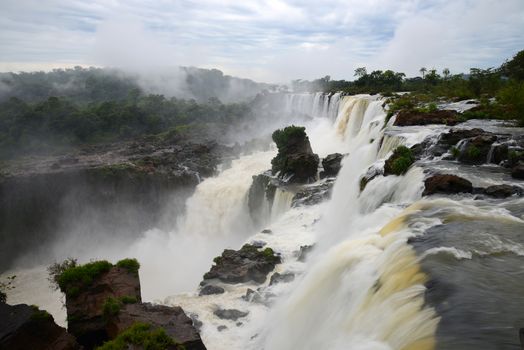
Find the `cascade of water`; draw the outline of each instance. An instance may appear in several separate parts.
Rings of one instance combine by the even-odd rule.
[[[409,211],[397,219],[390,220],[400,210],[381,205],[386,201],[400,203],[410,202],[421,196],[421,186],[423,174],[419,168],[412,168],[405,177],[380,177],[370,182],[361,195],[359,188],[359,178],[379,157],[389,153],[400,140],[393,138],[387,141],[379,155],[379,144],[384,132],[383,125],[386,116],[380,102],[369,96],[352,96],[342,98],[335,123],[336,132],[346,140],[349,155],[344,159],[341,171],[333,189],[333,197],[327,205],[317,230],[321,240],[317,243],[316,254],[311,260],[311,267],[289,296],[280,302],[271,316],[271,323],[261,341],[264,349],[344,349],[348,348],[367,349],[431,349],[434,344],[434,335],[438,321],[433,310],[424,306],[425,275],[421,272],[414,252],[405,242],[411,233],[404,223]]]
[[[278,187],[275,192],[273,203],[271,209],[271,221],[274,221],[286,211],[291,207],[293,197],[294,193],[284,190]]]

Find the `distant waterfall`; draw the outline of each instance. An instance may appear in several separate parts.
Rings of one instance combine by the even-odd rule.
[[[327,118],[334,120],[338,114],[339,104],[341,97],[341,93],[328,94],[320,92],[312,93],[288,94],[286,96],[285,108],[286,112],[291,114],[294,113],[322,118]]]

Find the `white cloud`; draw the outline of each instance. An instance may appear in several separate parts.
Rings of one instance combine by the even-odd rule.
[[[12,69],[15,62],[24,67],[41,63],[44,68],[52,64],[94,64],[140,68],[147,66],[151,68],[174,64],[222,68],[225,72],[268,81],[285,81],[296,78],[314,78],[330,74],[335,78],[351,79],[355,67],[364,65],[371,69],[394,69],[417,75],[420,66],[440,68],[448,67],[454,71],[465,71],[471,66],[487,67],[497,65],[524,47],[524,2],[520,0],[451,0],[343,0],[323,1],[301,0],[198,0],[164,0],[149,2],[138,0],[49,0],[45,2],[34,0],[2,0],[0,6],[0,70]]]

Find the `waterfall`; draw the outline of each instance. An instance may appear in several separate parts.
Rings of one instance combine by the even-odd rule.
[[[327,118],[331,120],[335,119],[338,113],[340,103],[342,94],[340,93],[329,94],[320,92],[315,93],[300,93],[286,94],[285,105],[285,112],[288,114],[292,114],[296,113],[320,118]]]
[[[274,221],[286,211],[291,207],[293,196],[294,198],[294,193],[284,190],[280,188],[276,188],[275,195],[271,209],[271,221]]]
[[[383,126],[386,114],[381,105],[382,101],[370,96],[351,96],[342,98],[334,126],[338,135],[345,140],[349,154],[343,161],[343,166],[333,189],[333,197],[324,208],[321,221],[317,225],[319,240],[309,268],[288,297],[282,298],[271,314],[260,347],[266,349],[432,349],[438,320],[433,309],[424,306],[424,296],[426,276],[421,272],[415,253],[406,241],[411,234],[405,219],[417,207],[411,208],[399,216],[400,209],[381,205],[387,201],[398,203],[409,203],[420,197],[423,174],[419,168],[412,168],[405,177],[381,177],[369,183],[364,193],[360,194],[358,183],[359,179],[371,165],[401,142],[400,138],[387,138],[379,153],[380,141],[384,133]]]

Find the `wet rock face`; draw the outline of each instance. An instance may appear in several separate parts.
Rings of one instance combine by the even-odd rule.
[[[323,159],[322,161],[322,165],[324,170],[321,174],[321,177],[330,177],[337,176],[341,168],[341,162],[344,156],[345,155],[343,155],[339,153],[333,153],[335,154],[330,154]]]
[[[218,309],[214,311],[214,315],[221,319],[233,320],[234,321],[238,320],[240,318],[246,317],[249,313],[248,311],[244,312],[239,310],[233,309]]]
[[[124,268],[112,267],[108,272],[104,273],[94,280],[91,285],[81,289],[78,295],[66,295],[66,303],[68,322],[68,330],[77,337],[78,341],[83,345],[89,348],[99,344],[108,339],[108,335],[106,331],[106,322],[103,312],[104,304],[110,297],[115,298],[128,297],[135,298],[137,302],[141,302],[140,283],[138,274]]]
[[[181,307],[172,307],[161,305],[155,305],[148,303],[142,303],[140,304],[128,304],[123,306],[118,313],[107,322],[107,331],[110,338],[114,338],[119,334],[137,322],[144,323],[150,325],[154,328],[161,328],[165,330],[166,334],[176,341],[178,345],[182,345],[187,350],[205,350],[206,348],[202,341],[198,332],[193,325],[193,321],[185,313]]]
[[[422,112],[411,110],[404,110],[400,111],[396,117],[394,125],[399,126],[427,125],[432,124],[436,124],[455,125],[461,122],[458,113],[454,111],[448,110],[440,110],[429,112]]]
[[[480,135],[466,141],[463,151],[459,154],[458,159],[461,162],[468,164],[482,164],[488,162],[488,155],[490,151],[492,144],[497,140],[497,136],[493,135]]]
[[[294,281],[295,277],[296,276],[292,273],[279,273],[277,272],[273,274],[270,279],[270,285],[274,285],[280,283],[288,283]]]
[[[272,174],[278,174],[282,178],[289,179],[290,182],[299,183],[306,183],[316,179],[318,170],[319,157],[312,151],[311,146],[304,127],[290,126],[281,130],[277,130],[273,133],[272,137],[278,148],[278,154],[272,161]]]
[[[524,180],[524,163],[520,163],[512,168],[511,173],[511,175],[513,178],[520,179]]]
[[[455,175],[443,174],[445,175],[438,174],[430,177],[425,180],[425,189],[422,196],[431,195],[437,193],[447,194],[464,193],[473,193],[473,187],[471,182],[463,178],[459,177]]]
[[[446,145],[444,146],[450,147],[456,145],[459,141],[480,136],[485,136],[494,135],[491,133],[478,128],[468,129],[451,130],[450,132],[442,134],[439,140],[439,144]]]
[[[297,191],[292,200],[292,206],[307,205],[314,205],[319,203],[327,199],[331,196],[331,192],[334,185],[334,178],[330,179],[326,179],[322,182],[318,182],[313,184],[304,186]]]
[[[516,186],[512,186],[503,184],[504,185],[495,185],[487,187],[484,191],[485,194],[496,198],[505,198],[509,197],[513,195],[518,195],[522,194],[522,189]]]
[[[34,307],[25,304],[15,305],[9,305],[4,303],[0,303],[0,349],[19,350],[37,349],[46,350],[76,350],[81,348],[72,335],[68,334],[65,329],[55,324],[53,317],[44,311],[40,311]]]
[[[202,287],[199,293],[200,296],[207,295],[222,294],[226,291],[224,289],[218,286],[212,285],[207,285],[203,287]]]
[[[266,248],[261,250],[251,245],[246,244],[238,251],[227,249],[218,257],[214,259],[215,265],[204,276],[203,285],[207,284],[206,280],[218,279],[223,282],[228,283],[242,283],[252,281],[258,283],[262,283],[266,280],[267,276],[275,267],[275,265],[281,262],[281,258],[273,252],[272,248]]]

